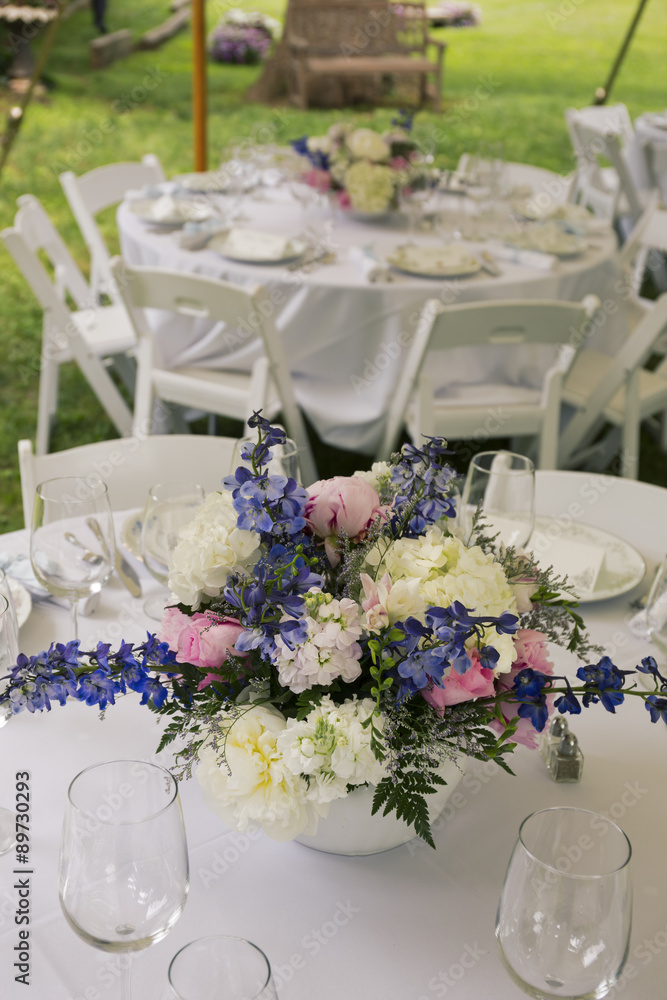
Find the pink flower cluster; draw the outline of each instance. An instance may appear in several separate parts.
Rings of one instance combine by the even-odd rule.
[[[184,614],[175,607],[170,607],[165,610],[157,636],[160,641],[168,643],[171,649],[175,651],[177,662],[190,664],[208,672],[199,685],[199,690],[217,678],[217,671],[231,653],[238,656],[248,655],[237,651],[234,646],[240,634],[245,630],[237,620],[197,612],[190,616]]]

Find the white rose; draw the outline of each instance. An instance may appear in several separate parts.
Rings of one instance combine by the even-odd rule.
[[[379,163],[388,159],[390,151],[389,145],[383,137],[373,130],[365,128],[360,128],[353,131],[347,138],[347,147],[355,158],[366,159]]]
[[[361,470],[355,471],[354,475],[365,479],[373,488],[377,490],[382,479],[389,473],[390,467],[388,461],[374,462],[370,470]]]

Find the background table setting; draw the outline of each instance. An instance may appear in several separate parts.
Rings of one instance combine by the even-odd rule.
[[[10,970],[19,927],[15,922],[18,878],[30,878],[30,982],[35,995],[56,999],[117,997],[121,966],[131,965],[133,995],[163,1000],[170,960],[186,943],[210,934],[236,935],[254,942],[269,958],[278,995],[285,1000],[365,994],[395,1000],[431,998],[453,992],[465,999],[486,996],[507,1000],[523,995],[503,971],[494,941],[494,918],[507,862],[522,819],[537,809],[558,805],[588,808],[619,823],[633,844],[634,920],[628,964],[615,994],[635,1000],[659,993],[667,971],[664,896],[667,880],[659,861],[667,809],[664,772],[666,735],[663,724],[651,725],[639,698],[623,705],[621,725],[598,705],[569,720],[585,756],[581,782],[555,784],[538,752],[520,748],[512,757],[513,777],[491,763],[469,762],[463,779],[434,826],[435,851],[418,841],[369,857],[347,857],[315,851],[296,843],[277,843],[258,831],[232,832],[206,806],[196,780],[179,784],[190,859],[190,891],[183,913],[167,936],[152,947],[129,955],[98,952],[74,935],[59,908],[57,875],[59,831],[69,783],[86,766],[114,759],[135,759],[170,765],[170,753],[155,754],[161,729],[136,697],[125,697],[99,720],[97,711],[81,703],[38,714],[22,713],[3,727],[0,772],[3,805],[12,806],[18,773],[30,775],[30,867],[18,865],[12,852],[0,857],[0,947],[3,971]],[[645,594],[657,564],[667,550],[666,491],[646,484],[584,473],[537,472],[535,505],[542,529],[552,545],[564,545],[588,526],[597,529],[601,563],[619,541],[639,557],[630,584],[616,575],[610,592],[585,593],[582,613],[592,636],[622,669],[630,669],[654,648],[632,632],[633,600]],[[155,626],[115,574],[104,588],[95,613],[80,618],[80,635],[88,649],[100,642],[139,641]],[[20,649],[30,654],[71,636],[68,612],[53,601],[36,601],[21,628]],[[28,550],[28,532],[20,531],[2,537],[3,562],[10,570]],[[146,597],[158,588],[129,547],[123,552],[138,574]],[[125,511],[114,514],[116,538],[124,538],[137,515]],[[6,973],[5,997],[23,997],[25,988]],[[555,649],[556,670],[572,670],[572,657]]]
[[[414,226],[410,217],[393,210],[374,217],[339,208],[332,198],[318,197],[317,190],[274,170],[255,171],[252,190],[231,190],[224,170],[187,183],[214,189],[198,194],[168,185],[156,199],[126,199],[117,216],[123,255],[130,265],[158,266],[219,278],[243,285],[263,284],[268,290],[292,373],[297,399],[322,439],[331,445],[372,453],[379,444],[386,407],[401,368],[401,356],[416,326],[418,312],[428,295],[449,304],[493,299],[532,298],[577,300],[591,292],[603,299],[619,278],[614,232],[565,202],[567,181],[548,171],[522,164],[505,164],[504,175],[508,196],[497,211],[462,193],[454,174],[442,175],[443,188],[425,209],[427,229]],[[153,313],[150,319],[164,368],[188,365],[248,372],[260,349],[247,331],[233,331],[199,320],[188,325],[182,318]],[[536,346],[513,358],[510,352],[456,350],[440,373],[443,387],[503,380],[510,369],[516,384],[539,388],[554,351]],[[591,341],[610,354],[624,341],[626,327],[622,305]],[[175,205],[182,205],[180,223],[173,215]],[[189,211],[200,221],[185,220]]]

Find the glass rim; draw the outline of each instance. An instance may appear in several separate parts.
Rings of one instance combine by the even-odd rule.
[[[206,496],[206,491],[202,485],[193,481],[179,480],[164,480],[155,483],[149,487],[147,492],[150,499],[158,499],[167,503],[173,500],[178,500],[187,495],[195,495],[199,492],[203,498]],[[174,486],[187,487],[179,496],[169,497],[156,497],[156,491],[161,488]]]
[[[573,879],[588,880],[607,878],[620,872],[629,866],[632,856],[632,845],[627,835],[622,828],[612,820],[592,810],[576,806],[552,806],[536,810],[530,814],[521,822],[518,837],[518,841],[530,858],[546,869],[562,877]],[[582,814],[601,819],[619,834],[627,847],[627,856],[623,862],[607,871],[596,874],[579,874],[571,872],[566,872],[536,856],[536,854],[528,848],[523,837],[525,825],[544,813],[569,812]]]
[[[235,935],[206,935],[189,942],[180,948],[171,959],[168,968],[168,982],[178,1000],[188,1000],[177,990],[172,981],[172,971],[178,958],[191,947],[213,941],[233,941],[247,945],[260,955],[266,964],[267,973],[266,978],[253,997],[248,997],[248,1000],[255,1000],[260,997],[271,981],[272,973],[270,962],[263,950],[257,945],[245,938]]]
[[[534,462],[529,457],[507,449],[480,451],[471,459],[470,465],[480,469],[483,472],[489,472],[493,471],[493,475],[514,475],[519,472],[534,472],[536,471]],[[527,468],[523,469],[497,469],[491,470],[485,468],[478,463],[478,459],[488,456],[496,456],[501,454],[506,455],[519,459],[526,464]]]
[[[148,761],[130,758],[102,761],[89,765],[76,774],[69,784],[67,791],[67,799],[72,809],[81,816],[92,816],[99,822],[103,822],[108,826],[131,826],[154,819],[171,807],[178,797],[178,783],[172,774],[161,765]],[[163,806],[150,814],[136,820],[102,821],[91,811],[80,808],[72,799],[72,790],[76,782],[89,772],[112,764],[137,764],[154,769],[161,772],[168,777],[173,786],[173,792],[168,802]]]
[[[0,593],[0,618],[10,609],[9,602],[4,594]]]
[[[69,483],[84,484],[89,493],[85,498],[73,496],[67,498],[65,502],[85,504],[108,493],[108,485],[100,476],[92,475],[88,477],[81,475],[71,475],[73,476],[52,477],[42,481],[35,487],[35,494],[43,500],[60,500],[60,497],[52,497],[45,494],[45,488],[54,483]]]

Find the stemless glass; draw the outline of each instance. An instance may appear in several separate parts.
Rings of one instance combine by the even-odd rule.
[[[205,497],[204,489],[196,483],[175,481],[155,484],[150,490],[142,521],[141,542],[141,551],[145,566],[154,578],[166,588],[168,584],[170,559],[177,542],[180,529],[190,522]],[[161,620],[168,594],[162,593],[149,598],[144,604],[144,611],[151,618]]]
[[[62,477],[48,480],[37,485],[33,514],[30,545],[31,565],[38,580],[52,595],[66,598],[70,604],[72,613],[73,638],[78,638],[77,604],[80,599],[98,593],[114,572],[115,540],[111,510],[106,484],[100,479],[89,477]],[[87,522],[94,518],[98,523],[107,545],[101,545]]]
[[[591,811],[571,807],[556,807],[535,812],[523,821],[507,871],[498,908],[495,931],[501,959],[512,980],[529,995],[540,1000],[586,1000],[605,997],[618,981],[628,955],[632,904],[630,865],[631,847],[628,838],[615,823]]]
[[[296,442],[286,437],[284,444],[271,446],[270,450],[272,458],[268,465],[268,471],[270,475],[282,475],[288,478],[292,478],[301,485],[301,477],[298,460],[299,450]],[[257,441],[253,438],[247,437],[237,440],[234,449],[231,468],[233,473],[240,466],[251,469],[251,462],[249,458],[243,457],[253,451]]]
[[[80,772],[70,784],[63,826],[59,862],[59,896],[62,909],[69,925],[88,944],[108,952],[121,953],[141,950],[161,940],[176,922],[184,907],[189,886],[188,854],[183,820],[176,782],[170,773],[158,765],[136,760],[119,760],[94,765]],[[129,963],[122,963],[120,1000],[130,1000],[130,980]]]
[[[475,513],[479,507],[482,520],[492,535],[497,535],[496,544],[518,547],[525,546],[533,532],[535,516],[535,469],[531,460],[523,455],[507,451],[488,451],[480,453],[471,460],[464,486],[458,516],[458,526],[465,538],[469,536]]]
[[[18,627],[13,606],[5,596],[0,591],[0,688],[4,688],[10,671],[15,666],[18,655]],[[7,853],[16,844],[16,819],[15,812],[0,806],[0,855]],[[9,709],[4,703],[0,708],[0,727],[4,726],[11,717]],[[3,580],[6,579],[0,569]]]
[[[278,1000],[268,959],[257,946],[244,939],[225,936],[211,936],[189,943],[177,953],[170,964],[168,974],[169,989],[166,1000],[243,1000]]]

